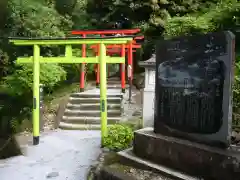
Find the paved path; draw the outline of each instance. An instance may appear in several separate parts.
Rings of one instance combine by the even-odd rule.
[[[95,164],[98,157],[101,151],[100,146],[101,136],[99,131],[83,131],[63,130],[57,129],[43,134],[40,139],[40,144],[37,146],[32,146],[32,137],[27,138],[23,137],[23,139],[28,139],[28,143],[23,143],[27,152],[22,156],[13,157],[5,160],[0,160],[0,180],[49,180],[87,180],[87,174],[91,165]],[[128,94],[128,90],[124,96],[124,110],[129,109],[124,113],[126,117],[131,117],[134,111],[140,108],[132,104],[127,104]],[[100,94],[99,89],[87,90],[86,93]],[[112,89],[107,91],[110,93],[120,93],[120,90]],[[133,91],[133,100],[137,94]]]
[[[48,179],[65,180],[85,180],[90,166],[95,163],[97,158],[100,153],[100,131],[78,131],[56,130],[42,135],[39,146],[32,146],[30,140],[29,145],[25,145],[26,147],[26,152],[24,156],[20,156],[14,157],[4,160],[0,160],[0,180],[44,180]]]

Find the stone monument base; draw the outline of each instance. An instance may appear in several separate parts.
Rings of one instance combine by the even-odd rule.
[[[231,147],[227,149],[222,149],[185,140],[177,138],[172,137],[164,136],[160,134],[155,134],[152,128],[145,128],[135,132],[134,139],[133,152],[137,157],[145,159],[156,164],[162,165],[166,167],[170,167],[175,170],[183,172],[193,176],[199,177],[205,179],[211,179],[224,180],[228,179],[235,180],[240,180],[240,151],[234,150]]]

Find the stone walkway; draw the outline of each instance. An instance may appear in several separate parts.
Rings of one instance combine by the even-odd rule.
[[[49,179],[64,180],[87,180],[87,176],[90,166],[97,163],[97,159],[101,151],[100,146],[100,131],[74,131],[60,130],[56,130],[45,134],[41,136],[40,144],[37,146],[31,146],[31,138],[25,146],[26,151],[25,155],[21,156],[14,157],[4,160],[0,160],[0,180],[45,180]]]

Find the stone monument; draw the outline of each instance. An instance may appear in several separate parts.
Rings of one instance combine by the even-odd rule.
[[[234,147],[231,145],[232,109],[232,94],[233,72],[235,56],[235,36],[228,31],[200,35],[181,37],[169,40],[165,40],[158,43],[156,51],[155,99],[154,120],[154,128],[146,128],[135,131],[134,136],[133,148],[122,151],[118,153],[124,161],[133,166],[152,170],[171,179],[194,180],[200,179],[209,180],[240,180],[240,147]]]
[[[154,122],[154,132],[170,135],[174,135],[205,143],[228,146],[230,146],[232,115],[232,92],[233,70],[234,55],[233,51],[234,47],[232,33],[220,32],[218,33],[210,33],[206,35],[189,37],[183,37],[167,41],[161,42],[157,45],[156,70],[156,88],[155,92],[156,100],[156,104]]]
[[[146,61],[140,62],[139,61],[139,66],[140,66],[145,68],[145,85],[143,91],[142,97],[143,101],[143,110],[142,114],[143,120],[143,127],[153,127],[154,121],[153,122],[154,116],[154,110],[155,84],[155,76],[156,56],[154,53],[151,58]]]

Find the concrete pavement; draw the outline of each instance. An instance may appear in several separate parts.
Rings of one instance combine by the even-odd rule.
[[[59,130],[60,129],[47,133],[41,136],[40,143],[38,146],[32,146],[31,141],[24,145],[26,150],[25,155],[13,157],[5,160],[0,160],[0,180],[45,180],[49,179],[64,180],[86,180],[89,169],[91,165],[95,164],[98,157],[101,151],[100,146],[101,139],[100,138],[100,131],[87,131]]]

